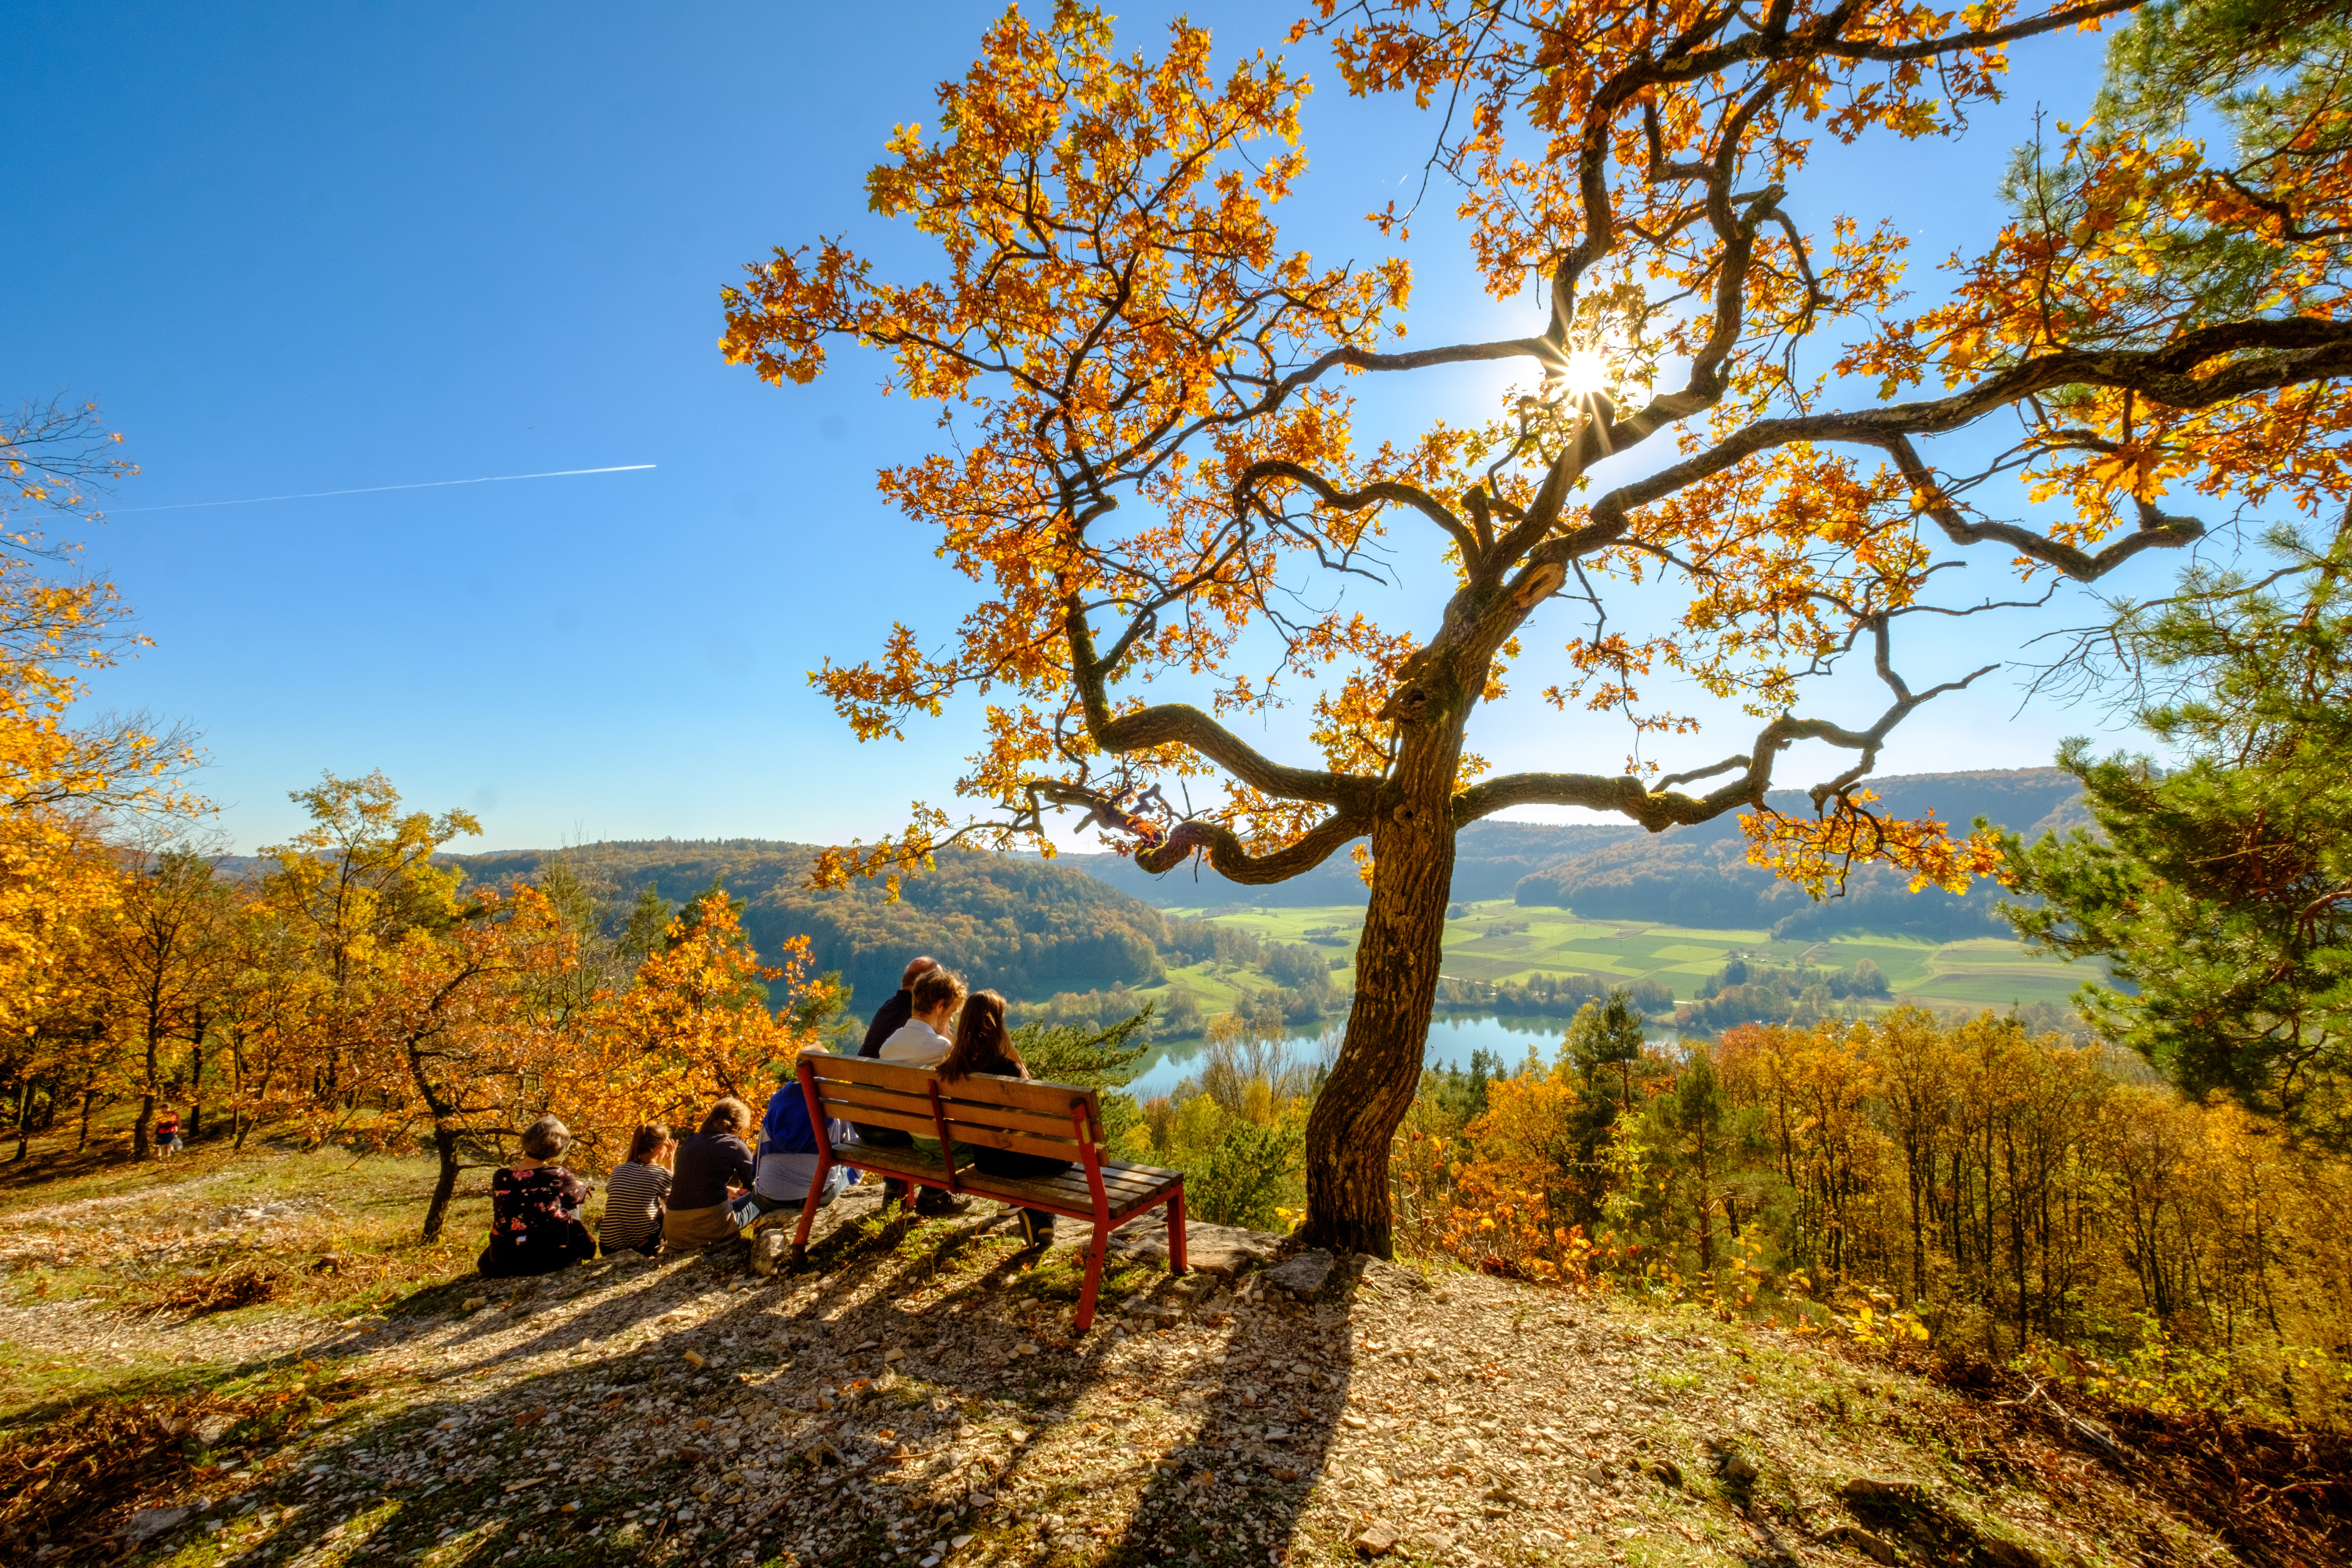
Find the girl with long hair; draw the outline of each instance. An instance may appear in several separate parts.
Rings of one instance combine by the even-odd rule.
[[[937,1070],[942,1082],[953,1082],[978,1073],[1027,1079],[1030,1075],[1005,1026],[1005,1000],[992,989],[972,993],[965,1001],[950,1052]],[[984,1173],[1010,1179],[1032,1179],[1059,1174],[1071,1169],[1073,1162],[1029,1153],[960,1143],[956,1153]],[[1050,1242],[1056,1216],[1043,1210],[1018,1210],[1024,1241],[1033,1245]]]

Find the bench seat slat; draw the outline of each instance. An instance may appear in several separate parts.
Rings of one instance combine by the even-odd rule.
[[[1093,1194],[1083,1171],[1075,1170],[1057,1176],[1023,1179],[991,1176],[977,1171],[959,1173],[959,1186],[976,1194],[999,1197],[1031,1206],[1054,1206],[1081,1216],[1093,1214]],[[1165,1183],[1133,1193],[1107,1192],[1110,1209],[1117,1214],[1150,1201],[1181,1184],[1181,1175],[1170,1172]]]

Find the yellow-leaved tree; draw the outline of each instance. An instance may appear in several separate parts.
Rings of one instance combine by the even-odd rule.
[[[838,1008],[838,986],[814,973],[806,937],[793,938],[780,954],[781,965],[762,963],[741,926],[739,911],[722,890],[715,888],[683,909],[665,932],[661,946],[640,963],[632,984],[613,998],[597,1026],[610,1037],[597,1069],[614,1082],[638,1081],[633,1096],[650,1114],[688,1119],[713,1097],[733,1095],[760,1107],[803,1047],[816,1037],[808,1021]]]
[[[0,419],[0,1038],[19,1043],[38,1033],[45,1011],[73,1000],[58,995],[64,956],[116,901],[118,870],[100,845],[104,829],[130,816],[184,814],[198,804],[173,779],[193,759],[185,735],[156,728],[144,714],[95,716],[74,711],[87,694],[86,678],[144,642],[126,627],[127,614],[112,584],[66,570],[77,545],[50,539],[40,515],[89,520],[91,495],[136,470],[118,455],[121,437],[105,429],[94,405],[53,399],[26,403]]]

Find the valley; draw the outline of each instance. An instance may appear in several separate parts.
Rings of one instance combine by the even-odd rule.
[[[1683,1000],[1734,957],[1760,957],[1777,964],[1839,968],[1868,959],[1885,972],[1896,998],[1933,1008],[2008,1007],[2042,1002],[2063,1005],[2076,987],[2095,974],[2009,940],[1981,936],[1940,943],[1900,935],[1864,932],[1822,939],[1775,938],[1768,931],[1580,920],[1569,910],[1547,910],[1497,900],[1458,905],[1446,928],[1444,975],[1464,980],[1519,983],[1541,975],[1580,975],[1603,986],[1656,977]],[[1363,915],[1360,907],[1170,909],[1164,913],[1236,926],[1265,941],[1323,945],[1349,963]],[[1233,966],[1192,965],[1170,968],[1165,986],[1138,989],[1146,997],[1179,988],[1192,993],[1205,1012],[1230,1005],[1236,994],[1266,986],[1264,975]],[[1333,973],[1334,986],[1345,992],[1352,982],[1352,967]]]

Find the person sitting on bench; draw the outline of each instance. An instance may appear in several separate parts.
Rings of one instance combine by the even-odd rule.
[[[877,1010],[861,1042],[858,1055],[868,1059],[877,1058],[882,1045],[905,1025],[912,1015],[912,988],[922,973],[940,967],[937,959],[928,956],[919,956],[908,963],[903,972],[899,989]]]
[[[950,1042],[946,1033],[967,991],[962,978],[942,966],[935,966],[918,976],[911,988],[909,1020],[882,1044],[877,1053],[879,1060],[920,1068],[935,1068],[950,1053]],[[878,1147],[912,1147],[919,1156],[935,1160],[940,1157],[935,1140],[919,1138],[901,1131],[858,1124],[859,1141]],[[912,1207],[918,1215],[939,1215],[959,1213],[965,1205],[942,1189],[924,1187]],[[886,1205],[904,1190],[886,1177],[883,1201]]]
[[[991,989],[972,994],[964,1004],[950,1050],[938,1068],[942,1083],[953,1082],[978,1073],[1027,1079],[1027,1068],[1005,1027],[1005,999]],[[1057,1175],[1073,1168],[1072,1161],[959,1142],[954,1152],[959,1163],[968,1163],[984,1174],[1016,1180]],[[1056,1217],[1049,1212],[1024,1208],[1017,1211],[1025,1244],[1050,1243]]]
[[[735,1207],[739,1224],[749,1226],[761,1215],[788,1206],[796,1209],[804,1205],[818,1162],[819,1147],[807,1109],[807,1099],[793,1068],[788,1066],[784,1079],[768,1104],[761,1125],[756,1173],[751,1194]],[[826,1206],[859,1173],[838,1163],[828,1170],[816,1199],[819,1207]],[[837,1149],[856,1143],[856,1136],[848,1122],[828,1120],[827,1139]],[[824,1047],[813,1044],[803,1049],[823,1052]]]
[[[730,1096],[716,1102],[702,1122],[698,1132],[679,1142],[664,1231],[663,1249],[666,1253],[696,1249],[735,1238],[739,1228],[734,1207],[735,1189],[749,1189],[756,1173],[751,1152],[741,1139],[752,1127],[752,1115],[746,1102]]]

